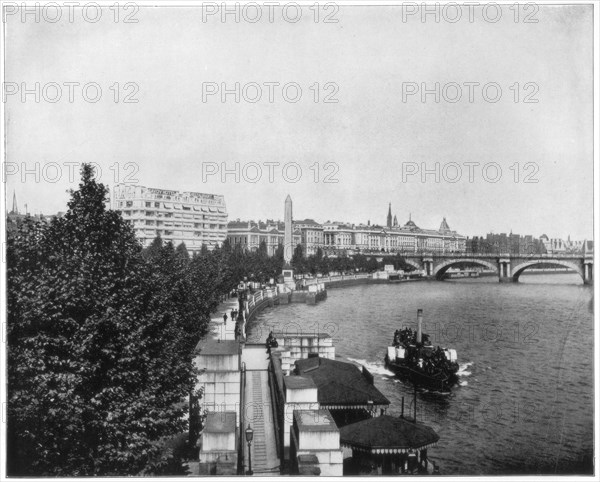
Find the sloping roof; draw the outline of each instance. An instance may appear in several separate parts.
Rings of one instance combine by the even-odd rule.
[[[248,222],[246,221],[229,221],[227,225],[228,229],[248,229]]]
[[[340,429],[340,443],[354,449],[377,453],[405,452],[412,449],[417,450],[423,449],[434,444],[439,440],[439,436],[432,428],[420,423],[415,423],[402,418],[385,415],[371,418],[347,425]]]
[[[286,389],[307,389],[316,388],[314,381],[310,377],[294,376],[284,376],[284,382]]]
[[[375,405],[390,405],[389,400],[376,388],[369,382],[358,367],[353,364],[319,357],[314,357],[295,361],[296,374],[312,378],[318,390],[318,402],[324,406],[347,406],[366,405],[371,402]]]
[[[293,221],[293,224],[302,225],[315,225],[319,226],[321,225],[314,220],[315,219],[308,218],[307,219],[301,220],[297,220]]]

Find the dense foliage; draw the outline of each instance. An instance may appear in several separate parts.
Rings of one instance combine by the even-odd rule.
[[[209,314],[217,305],[224,285],[215,286],[211,279],[220,267],[207,259],[189,260],[185,248],[159,247],[144,257],[131,228],[119,213],[106,209],[107,188],[95,181],[92,167],[84,165],[79,189],[71,194],[67,213],[46,223],[24,219],[18,230],[9,236],[7,248],[8,380],[8,473],[12,475],[120,475],[172,473],[173,462],[165,453],[165,441],[185,431],[188,395],[194,394],[195,376],[192,361],[192,348],[206,331]]]
[[[204,256],[216,258],[222,270],[221,274],[223,286],[231,286],[243,279],[265,283],[280,276],[284,265],[283,248],[281,244],[273,256],[267,255],[267,245],[262,241],[257,251],[249,251],[237,244],[233,246],[226,240],[222,247]],[[297,245],[292,255],[291,264],[296,274],[326,275],[331,273],[364,272],[373,272],[383,268],[385,264],[392,265],[397,269],[411,270],[415,269],[406,263],[404,258],[400,255],[388,257],[378,262],[375,255],[356,254],[352,256],[345,255],[339,256],[325,256],[322,249],[318,248],[314,254],[306,256],[301,245]]]
[[[266,243],[262,242],[256,252],[245,249],[239,244],[231,245],[227,239],[223,245],[211,252],[198,253],[192,258],[192,262],[199,258],[218,265],[219,285],[224,289],[234,285],[244,279],[266,283],[271,279],[276,279],[281,275],[284,265],[283,248],[281,244],[273,256],[268,255]],[[306,256],[301,245],[297,245],[292,255],[291,264],[296,274],[321,274],[355,272],[373,272],[383,268],[384,264],[394,265],[395,269],[414,270],[412,266],[406,264],[404,258],[399,255],[387,258],[378,262],[375,255],[358,254],[351,256],[325,256],[321,248],[317,249],[315,254]]]
[[[271,257],[264,243],[253,253],[227,242],[210,252],[205,246],[191,258],[184,244],[175,247],[158,237],[143,251],[131,227],[118,212],[106,209],[107,188],[95,181],[92,167],[84,165],[79,189],[71,193],[66,214],[47,223],[25,218],[17,230],[9,233],[7,248],[8,380],[8,474],[13,475],[92,476],[184,473],[172,443],[188,428],[184,416],[188,409],[188,396],[197,407],[192,351],[200,338],[206,334],[209,320],[222,298],[244,278],[264,282],[279,276],[284,265],[283,246]],[[327,258],[320,249],[315,255],[305,257],[299,245],[291,262],[297,273],[320,273],[376,270],[380,263],[364,256]],[[402,258],[385,262],[402,265]]]
[[[332,273],[374,272],[380,269],[385,265],[393,265],[395,269],[403,269],[409,271],[415,269],[411,266],[407,265],[403,257],[398,255],[377,261],[376,255],[372,255],[356,254],[352,256],[344,255],[333,257],[329,257],[325,256],[319,247],[314,255],[305,256],[301,245],[297,245],[294,252],[291,263],[297,274],[310,274],[315,275],[319,273],[325,275]]]

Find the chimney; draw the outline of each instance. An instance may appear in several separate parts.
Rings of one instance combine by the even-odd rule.
[[[418,309],[417,314],[417,344],[421,344],[422,342],[422,325],[423,313],[422,309]]]

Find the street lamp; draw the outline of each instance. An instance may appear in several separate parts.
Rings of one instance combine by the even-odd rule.
[[[253,431],[249,424],[248,423],[248,428],[246,429],[245,434],[246,440],[248,444],[248,451],[249,469],[246,473],[246,475],[253,475],[252,467],[251,462],[251,443],[253,439]]]

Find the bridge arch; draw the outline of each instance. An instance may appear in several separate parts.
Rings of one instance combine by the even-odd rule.
[[[453,259],[447,260],[435,266],[433,270],[433,274],[438,280],[442,280],[446,271],[454,265],[465,263],[469,263],[479,265],[491,269],[498,274],[498,268],[497,264],[482,259],[474,258],[460,258],[458,259]]]
[[[404,260],[405,264],[410,266],[416,269],[417,270],[422,270],[423,268],[422,263],[421,265],[418,261],[411,259],[409,259],[405,258]]]
[[[521,274],[528,268],[538,265],[557,266],[557,265],[565,267],[570,269],[578,273],[581,277],[585,283],[585,276],[582,268],[580,265],[570,261],[556,259],[552,260],[542,260],[538,259],[538,260],[527,261],[519,264],[512,268],[512,277],[513,281],[517,282]]]

